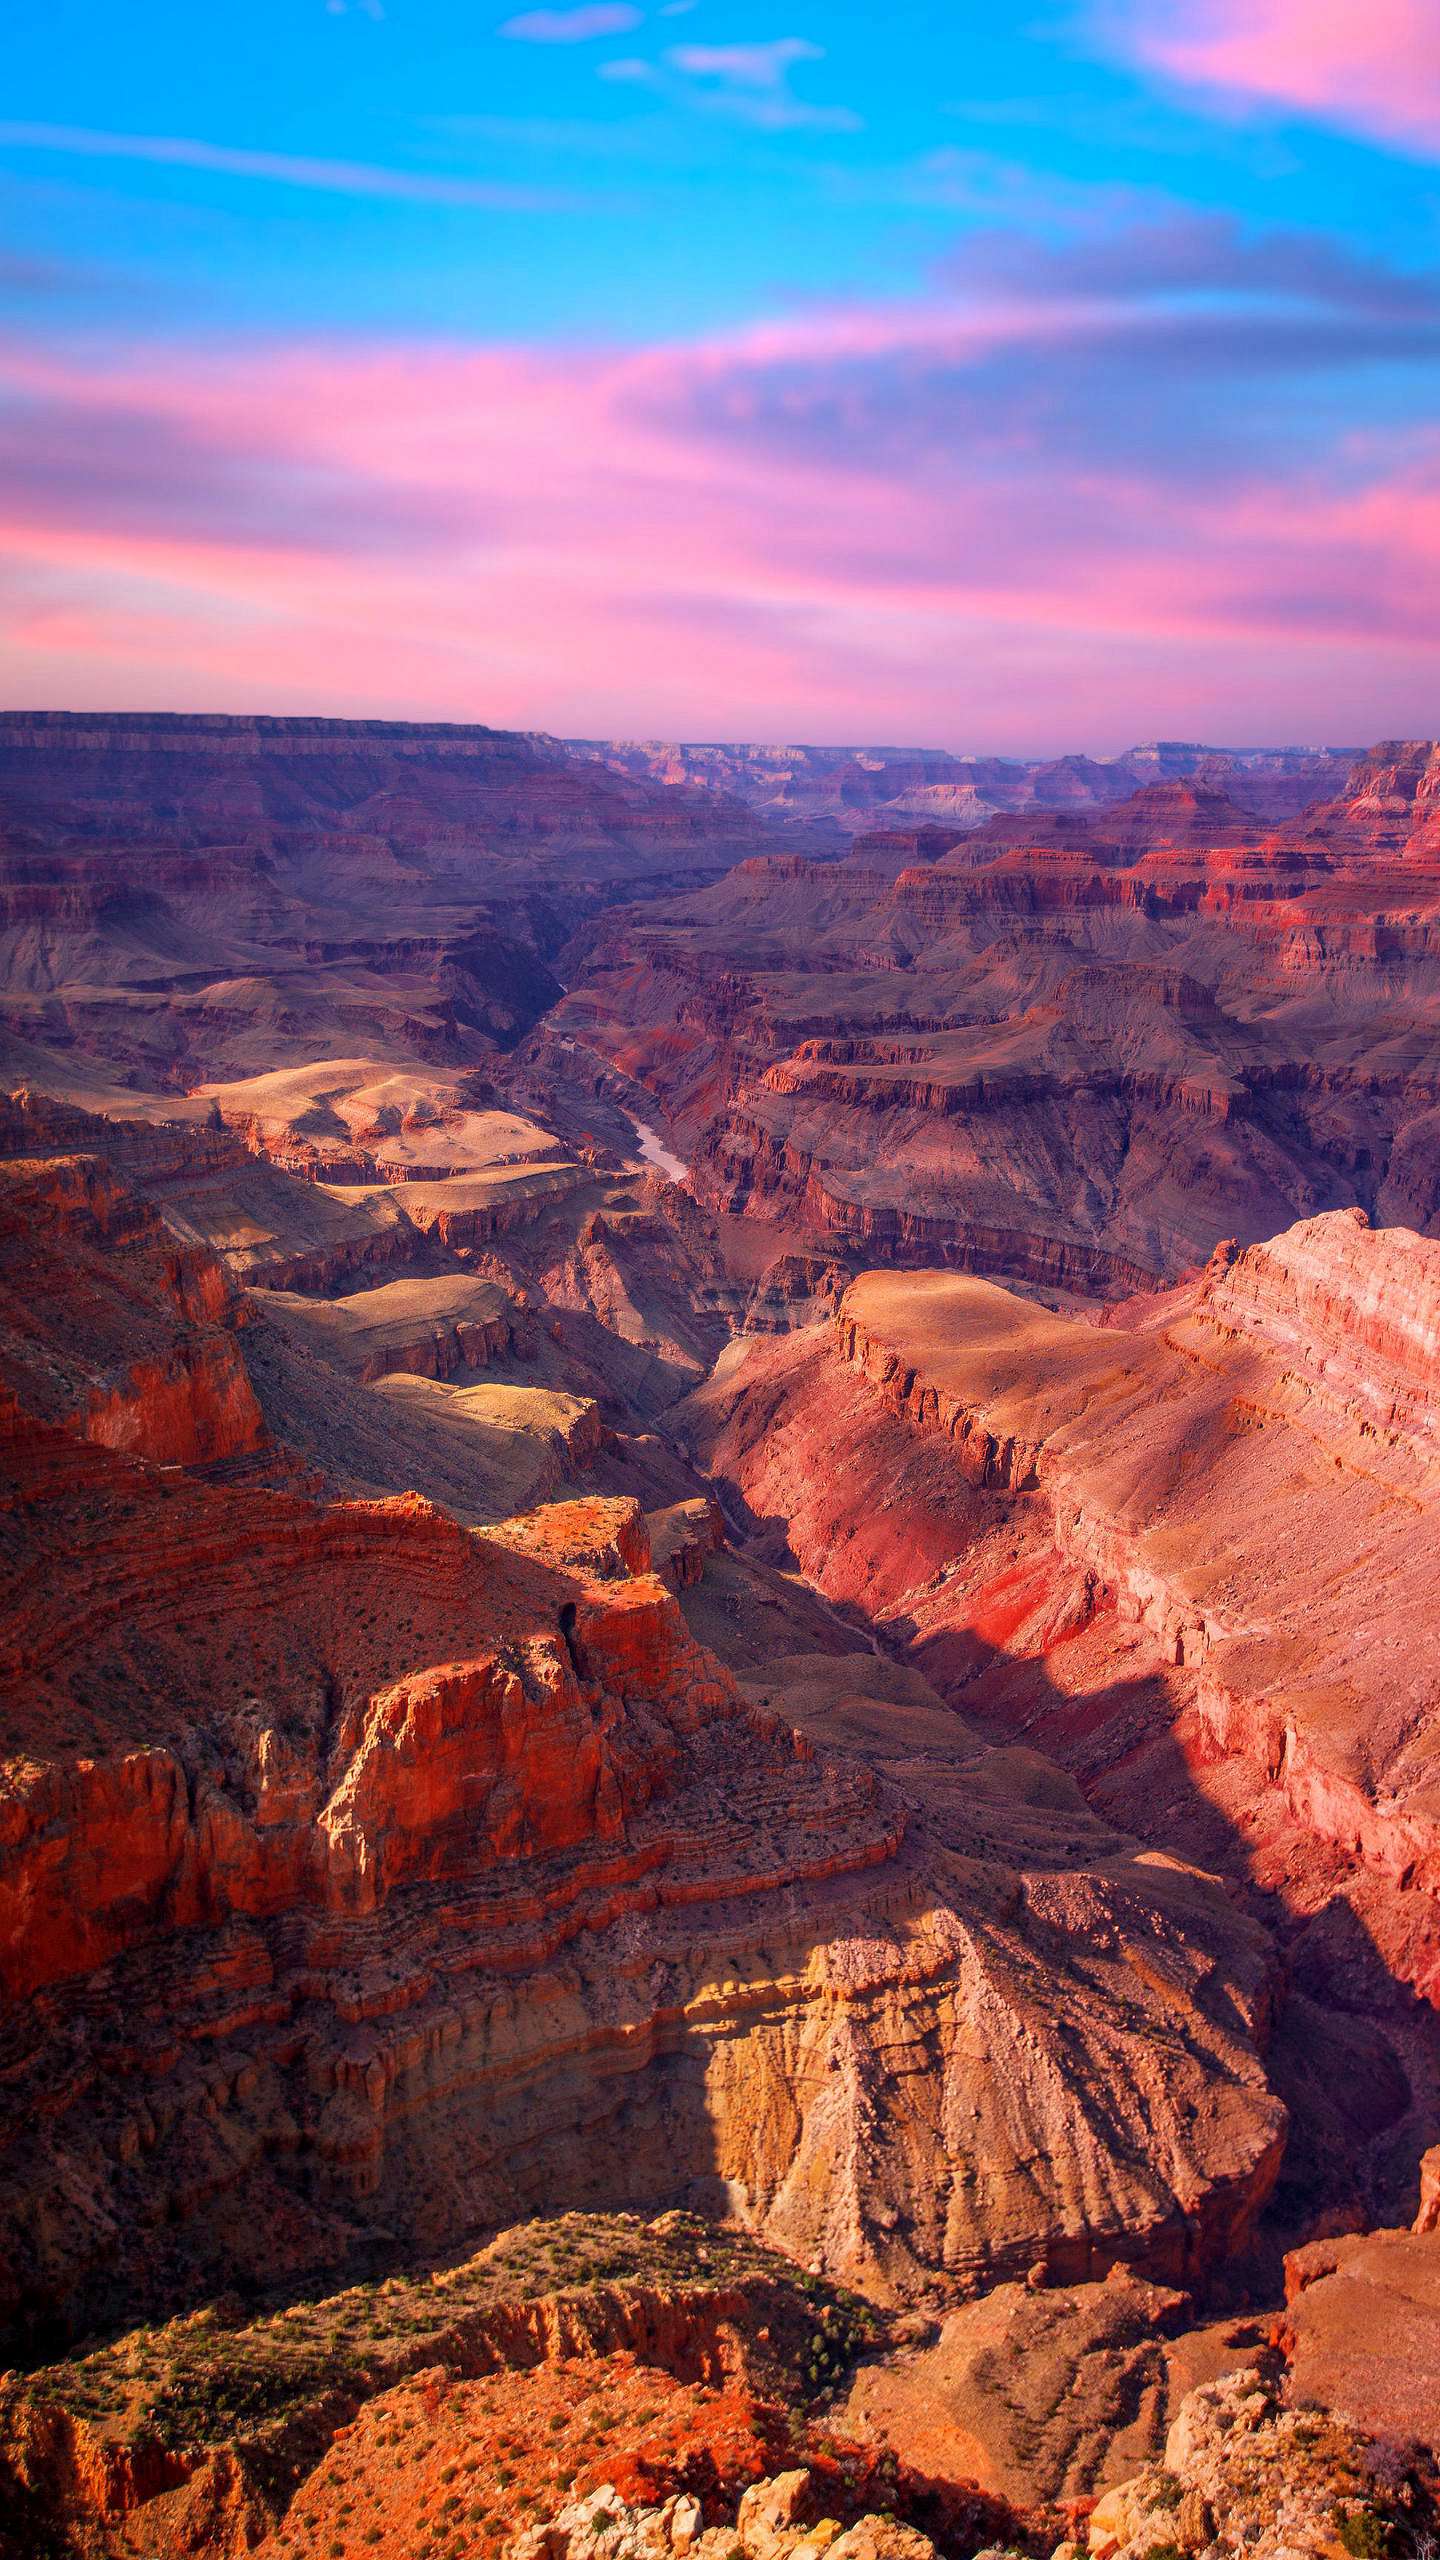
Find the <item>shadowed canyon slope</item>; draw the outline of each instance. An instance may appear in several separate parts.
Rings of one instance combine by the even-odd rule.
[[[720,874],[754,842],[754,821],[718,796],[611,776],[547,738],[476,728],[332,721],[11,713],[0,720],[0,915],[5,963],[0,1019],[14,1080],[54,1081],[57,1053],[76,1099],[133,1081],[172,1089],[338,1054],[459,1062],[511,1045],[559,991],[547,964],[579,917],[646,880],[678,886]]]
[[[0,724],[0,2070],[0,2323],[21,2369],[0,2382],[2,2560],[414,2560],[642,2560],[973,2560],[976,2554],[1421,2560],[1438,2455],[1425,2396],[1440,2365],[1440,1708],[1431,1661],[1440,1517],[1439,749],[1401,741],[1359,759],[1169,747],[1026,766],[886,751],[580,746],[471,728],[26,715]]]

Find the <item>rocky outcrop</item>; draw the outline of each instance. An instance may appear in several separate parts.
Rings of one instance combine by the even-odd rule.
[[[1275,2170],[1281,2120],[1253,2057],[1266,1994],[1259,1948],[1208,1889],[1154,1872],[1070,1823],[1023,1885],[974,1837],[964,1897],[897,1790],[750,1707],[688,1638],[670,1593],[646,1571],[606,1582],[560,1557],[641,1537],[630,1509],[576,1504],[529,1531],[475,1538],[415,1501],[318,1512],[293,1499],[151,1483],[123,1461],[32,1431],[9,1451],[28,1523],[6,1712],[3,1955],[8,1990],[43,2033],[20,2044],[8,2175],[10,2310],[104,2284],[161,2292],[207,2261],[265,2269],[313,2262],[372,2219],[444,2231],[559,2198],[663,2202],[723,2191],[754,2225],[887,2291],[930,2273],[962,2283],[1051,2250],[1083,2268],[1121,2254],[1179,2269],[1236,2241]],[[1070,1929],[1117,1948],[1053,2027],[1045,2023]],[[1116,2149],[1108,2053],[1146,2014],[1134,2125]],[[898,2035],[939,2060],[922,2116],[882,2059]],[[1046,2125],[1044,2168],[1009,2113],[1023,2085]],[[1142,1979],[1122,1952],[1138,1926],[1153,1950]],[[971,2166],[937,2192],[929,2183],[940,2154]],[[144,1661],[148,1711],[137,1717],[126,1669]],[[82,1527],[100,1502],[115,1526],[102,1547]],[[84,2188],[85,2217],[57,2215],[58,2194]],[[977,2082],[971,2057],[983,2041],[997,2076]],[[946,1829],[968,1832],[962,1781]]]
[[[1039,2281],[1001,2286],[974,2303],[949,2313],[931,2336],[860,2365],[844,2404],[842,2423],[860,2437],[888,2445],[932,2477],[969,2480],[1030,2510],[1093,2497],[1162,2453],[1169,2424],[1192,2388],[1261,2361],[1264,2324],[1234,2318],[1197,2326],[1194,2307],[1182,2293],[1145,2283],[1118,2267],[1104,2283],[1054,2288]]]
[[[340,1297],[321,1299],[272,1289],[266,1292],[266,1315],[367,1383],[401,1373],[443,1381],[490,1368],[506,1358],[533,1359],[537,1346],[537,1323],[500,1284],[463,1272],[396,1280]]]
[[[754,2483],[740,2498],[732,2519],[707,2527],[699,2499],[681,2492],[660,2504],[635,2505],[605,2489],[568,2504],[555,2518],[522,2530],[509,2543],[510,2560],[599,2560],[604,2553],[616,2560],[670,2560],[670,2555],[691,2555],[697,2560],[822,2560],[937,2560],[937,2546],[928,2536],[888,2515],[875,2513],[845,2528],[832,2511],[827,2515],[808,2470],[796,2470]]]
[[[655,1565],[676,1592],[698,1586],[704,1577],[707,1561],[725,1546],[725,1525],[719,1507],[711,1498],[702,1497],[653,1514],[648,1522]]]
[[[102,1446],[165,1464],[199,1465],[254,1451],[264,1437],[262,1418],[239,1351],[242,1305],[217,1259],[203,1248],[179,1243],[154,1210],[92,1156],[66,1156],[0,1163],[0,1391]]]
[[[466,1255],[533,1222],[538,1206],[561,1201],[579,1191],[586,1181],[583,1167],[563,1161],[498,1166],[436,1182],[420,1179],[405,1182],[399,1208],[412,1227],[425,1237],[433,1235],[450,1254]],[[370,1193],[329,1185],[346,1204],[368,1201]]]
[[[1361,1212],[1352,1210],[1306,1223],[1234,1257],[1222,1251],[1196,1302],[1206,1321],[1262,1349],[1306,1397],[1329,1405],[1335,1430],[1374,1440],[1394,1459],[1408,1446],[1423,1471],[1440,1452],[1440,1247],[1403,1227],[1374,1230]]]
[[[1355,763],[1341,792],[1315,813],[1317,822],[1334,826],[1372,851],[1397,853],[1433,863],[1440,853],[1440,747],[1432,740],[1383,742]]]
[[[1278,2328],[1297,2405],[1317,2404],[1373,2436],[1392,2437],[1440,2458],[1440,2243],[1423,2199],[1413,2231],[1376,2231],[1317,2241],[1286,2258],[1286,2311]]]
[[[1090,2513],[1084,2543],[1093,2560],[1133,2560],[1157,2550],[1255,2552],[1264,2560],[1376,2546],[1432,2531],[1435,2510],[1430,2486],[1388,2443],[1312,2407],[1288,2405],[1282,2378],[1240,2373],[1201,2388],[1182,2404],[1166,2437],[1164,2462],[1107,2492]]]

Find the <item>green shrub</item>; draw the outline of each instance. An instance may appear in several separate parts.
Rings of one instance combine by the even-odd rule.
[[[1375,2509],[1366,2509],[1356,2513],[1350,2513],[1337,2520],[1338,2537],[1346,2551],[1354,2556],[1354,2560],[1388,2560],[1393,2547],[1394,2533],[1392,2523]]]

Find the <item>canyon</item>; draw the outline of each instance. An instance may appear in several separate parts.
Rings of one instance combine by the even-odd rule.
[[[584,741],[575,743],[609,770],[633,778],[695,784],[726,792],[784,827],[842,841],[886,816],[976,826],[1003,809],[1103,807],[1150,783],[1198,779],[1232,791],[1248,810],[1265,817],[1293,816],[1344,784],[1354,752],[1321,747],[1236,752],[1173,740],[1146,743],[1104,760],[1080,755],[1028,760],[879,746],[836,747]]]
[[[1436,920],[1435,750],[1387,748],[1357,764],[1344,793],[1282,826],[1257,821],[1210,784],[1158,783],[1103,811],[995,818],[965,836],[935,827],[859,835],[842,862],[779,853],[744,862],[708,890],[599,918],[579,939],[584,964],[536,1034],[549,1054],[563,1038],[660,1097],[707,1205],[775,1224],[854,1269],[866,1260],[947,1265],[1034,1284],[1114,1295],[1175,1280],[1229,1233],[1251,1242],[1319,1209],[1353,1201],[1383,1222],[1434,1227]]]
[[[1296,2551],[1406,2560],[1432,2526],[1440,2456],[1440,1723],[1431,1659],[1440,1529],[1440,746],[1234,751],[1170,745],[1027,765],[923,751],[626,745],[435,725],[24,712],[0,718],[0,2068],[0,2550],[83,2560],[441,2554],[871,2560]]]

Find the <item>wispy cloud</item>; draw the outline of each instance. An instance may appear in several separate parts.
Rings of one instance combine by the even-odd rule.
[[[225,146],[185,137],[130,135],[47,124],[0,121],[0,147],[31,149],[79,157],[130,160],[349,196],[500,211],[530,212],[557,208],[564,200],[542,190],[492,181],[393,169],[364,163]]]
[[[1440,153],[1440,17],[1435,0],[1100,0],[1098,22],[1103,39],[1175,78],[1281,111],[1307,116],[1431,155]]]
[[[805,38],[789,37],[766,42],[722,45],[689,44],[672,48],[667,58],[678,70],[702,78],[713,78],[730,85],[773,93],[787,89],[791,69],[796,63],[823,60],[824,49]]]
[[[791,36],[766,41],[722,45],[686,44],[669,47],[658,64],[641,58],[624,58],[601,66],[601,77],[654,88],[675,104],[726,115],[764,130],[857,131],[863,120],[849,107],[811,102],[795,94],[791,76],[795,68],[824,60],[824,49],[807,39]]]
[[[1034,300],[1105,300],[1132,307],[1147,302],[1240,308],[1263,303],[1272,313],[1307,308],[1383,323],[1415,319],[1440,324],[1440,268],[1406,268],[1315,230],[1248,228],[1231,214],[1180,207],[1145,213],[1137,202],[1135,219],[1101,230],[1087,226],[1061,241],[1041,241],[1017,229],[975,234],[946,266],[960,284],[1019,289]],[[1401,334],[1396,351],[1422,354],[1421,346]]]
[[[643,11],[628,0],[593,0],[593,4],[564,9],[544,8],[523,12],[507,19],[498,29],[500,36],[519,41],[557,45],[581,43],[632,32],[642,24]]]

